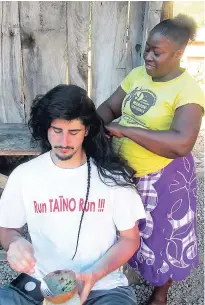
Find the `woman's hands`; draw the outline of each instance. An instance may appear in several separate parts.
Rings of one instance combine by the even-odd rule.
[[[113,122],[114,123],[111,123],[107,125],[105,125],[105,127],[108,132],[110,136],[114,136],[118,138],[120,138],[124,137],[124,136],[123,132],[125,127]]]

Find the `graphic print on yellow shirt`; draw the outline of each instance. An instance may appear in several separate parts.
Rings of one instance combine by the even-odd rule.
[[[127,93],[122,104],[122,115],[119,124],[123,126],[138,127],[153,130],[169,130],[173,120],[176,109],[181,106],[192,103],[199,104],[204,108],[204,96],[202,91],[194,79],[185,71],[178,77],[166,82],[153,82],[151,77],[147,75],[144,65],[131,71],[121,84],[122,89]],[[137,177],[158,171],[168,165],[172,160],[155,154],[151,152],[127,138],[120,138],[122,139],[113,138],[113,144],[116,151],[121,153],[122,155],[137,172]]]
[[[125,97],[125,99],[123,103],[122,111],[124,115],[123,119],[128,123],[126,124],[134,124],[136,128],[136,124],[139,125],[146,127],[146,126],[145,122],[141,121],[137,118],[137,116],[141,116],[145,114],[146,112],[150,110],[151,107],[155,105],[156,101],[156,94],[153,92],[149,90],[144,89],[137,87],[129,94]],[[124,111],[125,107],[128,102],[128,107],[130,107],[130,114],[126,109],[124,113]]]

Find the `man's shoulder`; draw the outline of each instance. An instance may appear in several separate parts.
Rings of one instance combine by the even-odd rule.
[[[113,192],[115,193],[119,191],[120,190],[125,193],[128,192],[133,192],[133,189],[135,192],[135,188],[132,185],[131,183],[130,186],[123,176],[118,173],[113,173],[107,169],[102,167],[101,170],[98,170],[98,168],[94,160],[91,160],[91,177],[93,177],[95,181],[103,185],[108,188]]]
[[[48,159],[49,153],[50,152],[45,152],[47,153],[42,154],[37,157],[35,157],[32,159],[21,164],[22,165],[17,166],[15,170],[21,172],[29,170],[34,170],[38,168],[42,165],[43,166],[45,165],[45,161]]]
[[[105,188],[109,188],[109,186],[113,185],[113,181],[110,179],[111,173],[107,170],[101,167],[101,170],[100,170],[93,159],[90,159],[91,171],[91,176],[92,180],[96,185],[96,187],[101,185],[102,186]],[[102,172],[104,173],[102,176]]]

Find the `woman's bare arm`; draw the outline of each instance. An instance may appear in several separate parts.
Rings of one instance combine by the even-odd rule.
[[[121,108],[123,100],[126,95],[126,92],[119,86],[115,92],[104,102],[98,107],[97,111],[98,113],[102,118],[105,124],[109,124],[111,122],[115,119],[119,118],[121,115]]]
[[[186,156],[192,149],[196,141],[200,128],[202,116],[203,111],[201,106],[196,104],[187,104],[189,105],[182,106],[177,109],[171,126],[169,130],[165,131],[148,130],[136,127],[125,127],[115,123],[112,123],[106,127],[111,134],[115,135],[119,135],[122,137],[127,137],[141,146],[154,153],[164,157],[173,159],[179,157]]]

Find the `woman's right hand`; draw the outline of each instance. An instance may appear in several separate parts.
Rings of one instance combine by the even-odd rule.
[[[32,244],[22,237],[20,237],[15,241],[11,242],[11,243],[7,252],[7,260],[12,269],[13,269],[18,272],[29,273],[33,273],[35,272],[35,268],[36,260],[34,256],[34,250]]]

